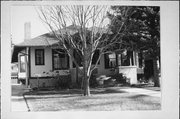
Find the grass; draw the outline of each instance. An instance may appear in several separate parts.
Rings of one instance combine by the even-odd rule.
[[[69,90],[49,92],[47,91],[40,91],[28,93],[25,94],[25,97],[30,108],[30,111],[103,111],[124,110],[159,110],[161,109],[160,98],[158,97],[152,97],[150,96],[131,93],[125,92],[111,88],[106,88],[104,89],[93,89],[91,92],[92,95],[88,97],[82,96],[80,90]]]

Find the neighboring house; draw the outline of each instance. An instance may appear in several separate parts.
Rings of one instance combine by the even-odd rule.
[[[33,87],[54,86],[57,84],[57,80],[53,77],[58,74],[65,80],[69,80],[72,83],[76,83],[76,69],[70,57],[66,54],[65,53],[62,48],[58,46],[58,41],[49,33],[47,33],[31,39],[27,39],[23,42],[14,46],[14,49],[12,58],[12,62],[19,60],[18,61],[18,78],[24,82],[28,87],[28,85],[33,88]],[[110,54],[105,54],[105,55],[101,57],[100,61],[97,66],[97,70],[96,74],[97,76],[104,75],[111,75],[115,72],[111,69],[115,67],[117,67],[116,71],[120,73],[122,73],[127,76],[126,77],[130,79],[130,83],[135,85],[138,81],[137,80],[137,74],[142,74],[144,73],[143,68],[143,62],[140,53],[133,51],[125,51],[121,54],[114,53]],[[74,30],[73,26],[68,26],[69,30]],[[95,56],[93,60],[96,60]],[[98,55],[98,52],[95,54]]]

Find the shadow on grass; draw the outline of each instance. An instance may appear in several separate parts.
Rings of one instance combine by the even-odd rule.
[[[141,98],[147,97],[151,97],[150,96],[141,94],[136,94],[138,95],[133,95],[128,98],[132,99]]]
[[[52,99],[72,99],[73,97],[77,97],[76,98],[81,96],[79,95],[80,96],[76,95],[67,95],[57,96],[49,95],[45,97],[40,96],[42,97],[35,96],[37,97],[31,96],[25,96],[25,99],[30,100],[39,100],[43,99],[47,100]]]
[[[107,94],[112,93],[110,94],[117,93],[126,93],[128,92],[116,89],[112,89],[108,88],[110,89],[105,89],[101,91],[96,90],[92,90],[91,93],[92,94]]]
[[[49,111],[74,110],[79,111],[77,110],[91,111],[118,110],[159,110],[161,106],[159,99],[160,98],[154,97],[153,97],[141,94],[134,94],[128,93],[119,89],[111,88],[101,88],[99,89],[92,89],[91,92],[92,96],[82,96],[81,91],[82,90],[76,89],[67,90],[61,91],[57,91],[56,94],[52,94],[53,91],[49,91],[48,93],[38,94],[42,91],[36,91],[36,95],[29,95],[25,96],[28,102],[34,105],[34,110],[42,108],[41,112],[42,111]],[[59,105],[56,109],[51,107],[54,103],[55,101],[57,105]],[[45,104],[47,108],[44,108],[44,104]],[[33,94],[33,92],[30,93]]]
[[[64,95],[69,94],[82,94],[82,91],[78,89],[75,89],[71,90],[63,90],[59,91],[59,90],[48,91],[44,91],[38,90],[24,93],[24,95],[53,95],[60,94]]]
[[[83,96],[83,91],[79,89],[62,90],[60,91],[36,91],[28,92],[24,93],[25,98],[29,100],[40,99],[50,99],[50,98],[54,99],[58,98],[65,99],[71,99],[73,100],[74,98],[78,98],[78,100],[79,100],[83,99],[81,100],[88,98],[86,99],[90,98],[88,99],[95,99],[100,97],[96,97],[96,95],[111,94],[120,94],[124,93],[128,94],[128,93],[119,89],[103,88],[104,89],[99,88],[101,89],[92,89],[91,91],[91,95],[93,96],[86,97],[88,96]],[[112,98],[111,96],[109,97],[105,97],[108,98]]]
[[[156,98],[154,98],[144,95],[134,95],[130,96],[124,95],[118,96],[113,97],[113,95],[109,95],[108,97],[102,95],[98,96],[97,96],[93,95],[95,96],[85,97],[76,97],[76,99],[68,98],[66,99],[68,100],[59,100],[55,103],[58,105],[60,105],[60,106],[57,110],[57,111],[64,110],[78,110],[91,111],[95,111],[100,110],[98,111],[113,110],[158,110],[160,109],[160,105],[159,100],[158,102]],[[51,111],[55,110],[53,109],[55,108],[51,109],[49,110]],[[45,111],[47,111],[46,108]],[[68,95],[67,97],[69,97]]]
[[[54,95],[58,94],[67,95],[73,94],[71,95],[76,94],[82,95],[83,94],[83,90],[77,89],[70,89],[68,90],[64,90],[58,91],[60,90],[46,91],[37,91],[25,92],[24,95]],[[105,89],[93,89],[90,91],[92,95],[93,94],[102,94],[117,93],[128,93],[125,91],[123,91],[119,89],[103,88]]]

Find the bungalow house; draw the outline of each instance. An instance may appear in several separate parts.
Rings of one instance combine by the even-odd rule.
[[[64,53],[63,49],[57,45],[58,41],[49,33],[47,33],[34,38],[25,38],[24,42],[21,43],[14,46],[14,48],[12,56],[12,62],[16,60],[17,62],[18,60],[18,79],[20,79],[26,86],[30,86],[31,88],[36,87],[42,87],[55,86],[57,83],[57,79],[53,77],[57,75],[61,76],[64,80],[67,80],[72,83],[76,83],[76,69],[73,63],[71,58],[68,55]],[[130,51],[124,51],[123,53],[119,54],[114,53],[110,54],[105,54],[105,55],[101,57],[100,61],[97,66],[96,74],[97,76],[104,75],[111,75],[115,72],[111,69],[115,66],[118,66],[117,71],[118,73],[122,73],[127,76],[126,77],[130,79],[130,84],[136,84],[137,82],[137,76],[138,74],[142,74],[144,73],[143,68],[142,56],[137,52],[133,51],[129,52]],[[29,28],[27,28],[27,31],[25,28],[25,35],[25,36],[29,36],[26,33],[29,33]],[[68,29],[73,31],[73,26],[69,26]],[[30,25],[26,26],[30,27]]]

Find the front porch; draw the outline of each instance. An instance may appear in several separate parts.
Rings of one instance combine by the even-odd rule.
[[[47,75],[34,77],[29,77],[29,81],[28,83],[30,85],[26,87],[35,88],[45,88],[49,87],[62,88],[73,88],[74,85],[76,85],[76,87],[82,87],[82,82],[83,76],[78,73],[77,75],[76,73],[76,69],[74,68],[70,69],[65,71],[70,73],[66,74],[67,75],[59,75],[59,73],[54,73],[50,75],[46,76]],[[95,83],[99,83],[97,82],[97,78],[103,75],[111,78],[108,79],[114,79],[115,77],[115,80],[125,80],[120,78],[122,77],[117,77],[114,75],[123,75],[126,79],[126,83],[128,83],[130,85],[136,84],[138,83],[138,79],[137,74],[138,76],[138,68],[135,66],[120,66],[114,70],[111,70],[111,72],[107,74],[103,74],[99,73],[100,71],[98,70],[101,70],[97,68],[91,79],[95,81]],[[27,83],[23,83],[26,84],[28,84]]]

